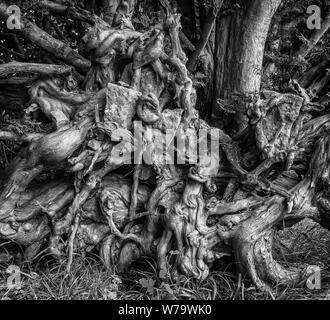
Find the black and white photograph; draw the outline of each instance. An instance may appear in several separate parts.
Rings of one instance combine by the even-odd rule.
[[[130,319],[134,316],[145,318],[178,315],[193,315],[216,319],[222,303],[229,303],[234,310],[237,302],[295,300],[330,301],[330,2],[326,0],[0,0],[0,305],[15,302],[42,300],[60,301],[97,300],[105,304],[109,317]]]

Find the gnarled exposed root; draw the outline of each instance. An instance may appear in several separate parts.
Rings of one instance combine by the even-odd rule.
[[[241,273],[247,273],[256,287],[263,290],[271,290],[271,285],[297,285],[313,273],[313,268],[287,269],[275,260],[273,254],[273,237],[277,225],[284,220],[312,217],[326,226],[330,226],[330,140],[329,136],[330,116],[314,117],[314,113],[327,111],[312,102],[298,83],[293,83],[298,95],[264,91],[262,100],[258,93],[239,112],[245,126],[245,113],[249,115],[251,127],[245,128],[246,140],[252,140],[261,153],[261,158],[244,151],[247,147],[242,145],[243,132],[233,138],[220,128],[213,128],[200,118],[196,108],[196,90],[186,66],[187,59],[180,43],[180,15],[171,8],[167,0],[160,0],[165,13],[164,25],[143,33],[135,31],[131,22],[133,2],[123,1],[116,6],[117,14],[111,13],[116,29],[83,11],[71,11],[71,16],[96,23],[84,38],[86,52],[91,55],[92,65],[86,77],[81,90],[70,74],[72,68],[35,65],[9,64],[0,68],[0,75],[15,71],[38,72],[41,76],[30,85],[30,107],[25,110],[25,117],[39,109],[50,121],[51,133],[21,135],[7,131],[0,132],[0,138],[28,144],[13,162],[0,195],[0,239],[8,239],[24,246],[26,258],[32,260],[45,244],[54,258],[63,259],[68,252],[68,272],[72,262],[74,250],[98,251],[107,268],[122,271],[145,254],[156,259],[160,278],[166,279],[171,271],[202,281],[209,275],[212,262],[225,256],[233,254]],[[44,174],[65,177],[40,186],[40,177]],[[307,171],[304,160],[317,138],[314,151]],[[312,90],[319,91],[327,78],[319,83],[310,83]],[[76,65],[84,70],[90,64],[80,59]],[[57,52],[57,56],[70,60],[66,54]],[[52,5],[53,10],[63,10],[63,6]],[[303,179],[298,175],[307,172]],[[46,76],[45,70],[53,73]],[[116,169],[122,174],[113,174]]]
[[[273,197],[264,205],[257,209],[249,219],[243,222],[233,234],[232,241],[236,260],[239,268],[242,273],[247,273],[258,289],[269,291],[271,288],[268,284],[283,285],[297,285],[311,275],[312,268],[301,270],[288,270],[275,261],[272,254],[273,246],[273,232],[272,228],[283,218],[286,210],[285,202],[283,198]]]

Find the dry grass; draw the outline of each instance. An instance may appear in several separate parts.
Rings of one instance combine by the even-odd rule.
[[[121,300],[170,299],[209,300],[220,299],[224,300],[295,299],[330,299],[330,257],[329,253],[330,233],[312,223],[310,224],[303,224],[280,233],[281,249],[276,250],[277,257],[283,264],[296,265],[308,262],[321,267],[322,289],[318,291],[311,291],[305,287],[297,288],[275,288],[272,295],[259,292],[252,286],[248,279],[242,279],[234,274],[232,266],[212,272],[206,281],[200,283],[192,279],[182,278],[179,284],[171,278],[166,284],[158,278],[154,260],[147,258],[136,264],[126,273],[120,276],[106,270],[98,258],[93,256],[85,257],[76,254],[70,275],[65,275],[65,263],[59,264],[43,258],[33,265],[22,263],[20,269],[24,271],[21,276],[22,286],[21,290],[7,290],[6,285],[6,276],[3,270],[0,282],[0,296],[4,299],[30,299],[45,300],[52,299],[65,300],[70,299],[79,300],[83,299],[92,300],[110,300],[117,299]]]

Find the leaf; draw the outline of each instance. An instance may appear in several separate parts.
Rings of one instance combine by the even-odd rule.
[[[117,298],[117,292],[109,292],[107,296],[107,300],[116,300]]]
[[[105,289],[107,290],[104,290],[103,297],[104,300],[116,300],[118,296],[118,294],[116,290],[109,289]]]
[[[122,284],[122,281],[119,277],[115,276],[114,276],[112,280],[113,283],[117,285]]]
[[[155,282],[157,281],[150,279],[143,278],[139,280],[139,282],[143,288],[146,288],[148,293],[153,294],[153,293],[155,290]]]
[[[117,284],[110,284],[109,286],[109,290],[114,291],[118,291],[119,288]]]

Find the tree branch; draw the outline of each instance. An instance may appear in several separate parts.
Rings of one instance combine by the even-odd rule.
[[[29,73],[33,73],[45,75],[55,74],[58,75],[70,74],[73,71],[71,66],[54,65],[42,64],[32,63],[10,62],[11,63],[1,64],[0,67],[0,77],[2,77],[6,76],[10,74],[21,72]]]
[[[102,20],[99,17],[94,14],[93,14],[88,11],[81,8],[70,6],[63,5],[55,2],[46,0],[42,0],[39,5],[39,6],[52,12],[59,15],[66,15],[73,19],[82,21],[90,24],[94,24],[97,21]]]
[[[71,65],[75,66],[81,72],[85,73],[89,70],[90,66],[90,62],[81,56],[75,51],[66,44],[54,38],[24,17],[22,17],[20,22],[20,26],[19,33],[29,40],[33,43],[37,45],[44,50],[53,54],[58,58],[62,60]],[[10,15],[6,12],[8,7],[5,3],[0,3],[0,18],[4,20],[8,19]]]

